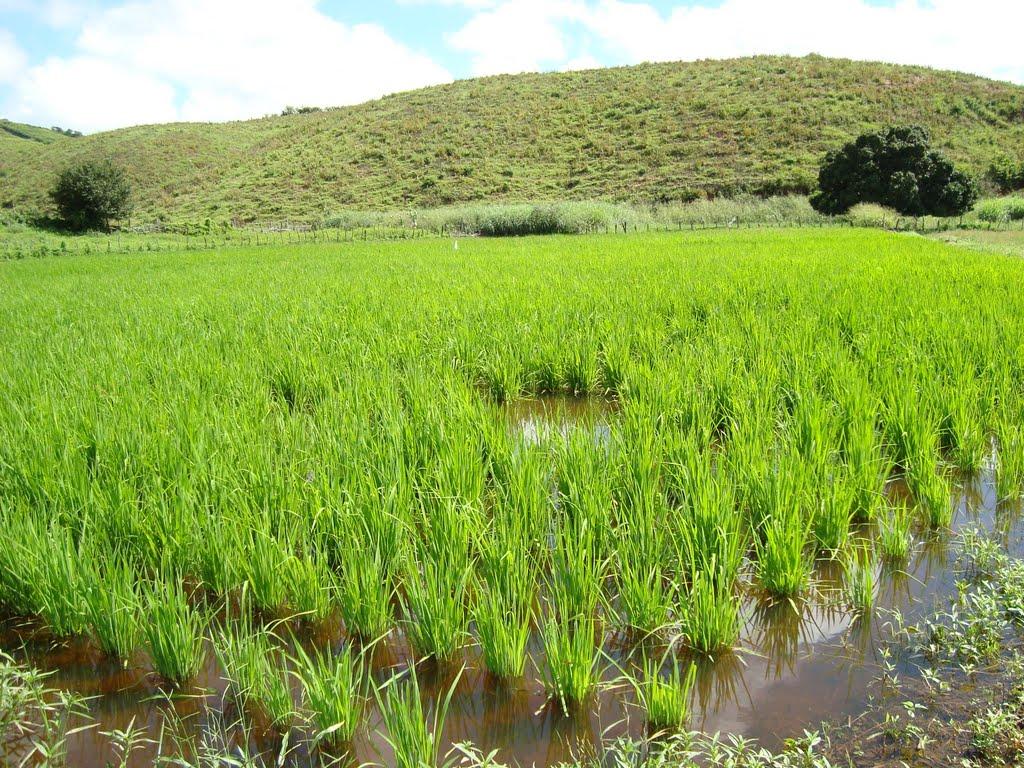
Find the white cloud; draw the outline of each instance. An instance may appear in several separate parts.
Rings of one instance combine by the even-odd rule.
[[[375,25],[345,25],[321,13],[315,0],[291,0],[287,3],[259,0],[136,0],[87,17],[81,28],[74,57],[50,60],[31,69],[28,80],[15,90],[5,109],[31,119],[48,118],[86,131],[160,119],[217,120],[246,118],[279,111],[285,106],[329,106],[355,103],[393,92],[451,80],[449,73],[426,56],[410,50]],[[125,105],[113,110],[106,97],[116,88]],[[133,89],[122,90],[130,77]],[[91,103],[109,108],[89,108]]]
[[[167,84],[143,73],[133,71],[101,59],[86,57],[78,57],[70,59],[51,58],[27,71],[17,86],[18,97],[10,116],[19,120],[47,126],[54,125],[88,131],[99,130],[133,124],[173,121],[178,118],[174,89]]]
[[[724,0],[717,5],[681,4],[665,15],[650,4],[625,0],[555,0],[549,3],[532,0],[506,0],[480,12],[449,39],[454,48],[471,53],[476,73],[530,69],[561,69],[579,60],[598,59],[604,64],[742,56],[763,53],[820,54],[954,69],[1024,82],[1024,61],[1019,54],[1019,34],[1024,22],[1024,4],[1019,0],[899,0],[891,5],[873,5],[861,0]]]
[[[14,38],[8,31],[0,28],[0,83],[13,82],[26,65],[26,57]]]
[[[460,29],[449,37],[449,42],[454,48],[471,55],[473,73],[477,75],[524,72],[562,66],[569,57],[569,35],[564,23],[576,19],[587,10],[582,0],[516,0],[504,2],[491,9],[478,13]]]

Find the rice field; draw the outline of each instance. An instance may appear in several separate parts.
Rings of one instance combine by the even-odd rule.
[[[700,728],[782,739],[860,706],[879,608],[910,610],[949,586],[951,531],[971,519],[1010,535],[1024,488],[1024,262],[909,235],[846,229],[682,233],[382,243],[339,243],[155,255],[95,255],[0,264],[0,648],[53,670],[61,685],[85,696],[101,727],[72,737],[70,765],[145,765],[177,750],[193,761],[213,747],[297,766],[346,759],[420,768],[450,762],[454,742],[470,741],[504,761],[554,765],[608,735]],[[5,744],[1,757],[36,760],[24,744]],[[125,757],[124,728],[143,734]]]

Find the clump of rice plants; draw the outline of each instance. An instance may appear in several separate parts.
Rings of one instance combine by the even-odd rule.
[[[232,623],[223,629],[215,639],[214,646],[218,659],[226,674],[235,698],[253,714],[262,715],[275,729],[286,731],[292,724],[295,714],[288,674],[282,652],[276,647],[269,632],[265,630],[254,630],[240,623]]]
[[[850,537],[850,528],[855,512],[856,489],[844,473],[826,474],[818,480],[818,489],[816,493],[816,504],[812,511],[813,519],[812,525],[814,537],[819,550],[827,553],[834,554],[844,549]]]
[[[906,503],[901,501],[895,503],[888,507],[887,511],[879,518],[877,546],[883,559],[891,563],[904,563],[909,555],[912,542],[911,527],[913,519],[912,511]]]
[[[948,481],[938,472],[933,464],[915,462],[908,470],[906,476],[907,483],[918,507],[922,510],[930,527],[935,528],[947,528],[952,523],[954,508]]]
[[[404,675],[396,675],[375,692],[386,733],[382,734],[393,751],[396,768],[437,768],[440,764],[441,736],[455,690],[462,675],[457,676],[444,698],[434,703],[432,715],[425,711],[415,667],[411,667]]]
[[[861,614],[869,614],[873,608],[878,585],[878,570],[874,555],[870,547],[862,546],[856,546],[848,553],[844,560],[844,590],[847,601],[854,610]]]
[[[1003,500],[1019,498],[1024,490],[1024,427],[1005,418],[1000,421],[998,429],[998,462],[996,470],[996,486],[998,497]]]
[[[486,575],[479,586],[473,614],[485,664],[489,672],[499,678],[515,678],[523,675],[526,658],[526,648],[530,635],[533,600],[536,592],[535,570],[527,553],[500,549],[487,555]]]
[[[546,661],[543,676],[544,684],[550,699],[556,702],[567,714],[569,709],[585,702],[597,688],[600,672],[598,665],[601,651],[596,641],[597,626],[591,617],[568,617],[554,610],[543,622],[541,631]]]
[[[317,730],[314,736],[315,742],[326,744],[336,749],[350,744],[356,731],[366,700],[368,677],[366,673],[363,655],[355,653],[350,645],[337,654],[333,654],[327,649],[310,653],[298,645],[292,659],[295,677],[301,682],[304,703]]]
[[[333,611],[333,599],[334,577],[321,556],[314,554],[301,557],[292,557],[287,560],[285,577],[288,606],[292,616],[316,623],[326,621]]]
[[[469,618],[467,604],[471,570],[465,565],[459,566],[427,556],[420,562],[410,559],[405,581],[407,614],[406,630],[413,645],[419,655],[432,657],[441,663],[451,661],[466,642]]]
[[[205,617],[190,606],[187,594],[178,577],[166,576],[150,585],[145,594],[143,632],[146,648],[154,667],[164,680],[176,686],[182,685],[196,676],[204,660],[204,645]]]
[[[649,729],[656,731],[680,731],[686,728],[690,713],[690,695],[696,678],[697,666],[691,662],[684,667],[675,657],[670,659],[668,673],[663,675],[664,658],[661,663],[644,658],[639,680],[633,678],[633,685],[637,693],[639,701],[645,712]]]
[[[699,571],[692,575],[687,589],[681,590],[681,601],[679,607],[679,631],[686,645],[698,653],[711,656],[727,651],[734,647],[739,637],[740,626],[739,600],[721,577],[715,577],[713,572]]]
[[[110,657],[127,664],[130,657],[139,644],[142,632],[141,619],[142,600],[138,590],[138,576],[133,568],[122,559],[116,557],[106,562],[93,566],[85,580],[83,599],[85,611],[91,634],[99,648]]]

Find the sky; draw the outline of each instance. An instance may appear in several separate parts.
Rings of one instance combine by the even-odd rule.
[[[1024,84],[1023,0],[0,0],[0,116],[21,122],[93,132],[132,125],[176,121],[219,121],[250,118],[279,112],[286,106],[337,106],[362,102],[385,94],[482,75],[580,69],[658,61],[721,58],[757,54],[823,55],[924,65],[963,71]]]

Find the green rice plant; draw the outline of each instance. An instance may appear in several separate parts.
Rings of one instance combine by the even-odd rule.
[[[966,367],[961,367],[953,382],[941,389],[944,403],[944,415],[941,426],[942,441],[949,451],[954,465],[962,472],[973,475],[981,470],[988,455],[989,448],[987,437],[982,425],[981,396],[975,378],[967,372]],[[960,361],[961,365],[966,365],[966,361]]]
[[[138,576],[134,569],[122,559],[115,556],[110,560],[92,566],[84,580],[83,602],[92,637],[101,650],[107,655],[126,664],[139,644],[142,632],[141,619],[142,603],[138,587]]]
[[[48,628],[55,636],[63,638],[84,634],[88,628],[84,596],[83,553],[68,530],[58,526],[47,527],[39,524],[27,524],[23,530],[20,545],[18,569],[22,572],[32,610],[44,620]]]
[[[144,609],[143,633],[146,649],[157,672],[169,683],[179,686],[191,680],[200,670],[204,657],[204,631],[206,623],[204,616],[189,605],[188,596],[178,577],[166,574],[160,580],[153,583],[144,591],[143,603]]]
[[[815,540],[819,550],[828,553],[837,553],[845,547],[850,538],[850,528],[855,512],[856,487],[844,473],[837,473],[821,477],[818,483],[815,506],[812,511],[813,519],[812,527]]]
[[[866,381],[851,375],[846,381],[839,385],[842,392],[839,397],[843,405],[841,420],[841,455],[853,493],[853,513],[855,518],[861,520],[872,520],[883,499],[883,487],[892,470],[892,464],[885,451],[876,427],[879,405],[877,396],[873,395]]]
[[[375,692],[385,731],[382,736],[392,749],[396,768],[447,768],[451,763],[440,763],[441,755],[442,733],[454,693],[461,677],[461,671],[443,698],[434,703],[432,715],[425,711],[414,665],[403,675],[395,675]]]
[[[499,678],[515,678],[523,675],[526,658],[526,647],[530,637],[533,602],[537,591],[537,570],[531,556],[523,549],[505,546],[489,538],[481,547],[481,567],[483,578],[476,591],[476,599],[472,614],[475,624],[486,667],[491,674]]]
[[[197,567],[197,573],[204,588],[215,595],[223,596],[240,587],[245,581],[244,567],[240,561],[239,553],[242,549],[242,536],[238,528],[237,522],[226,517],[216,517],[199,526],[193,546]]]
[[[878,527],[878,546],[882,558],[891,563],[904,563],[909,555],[912,542],[911,527],[913,519],[912,512],[908,505],[904,502],[897,502],[888,507],[887,512],[880,517]]]
[[[1018,499],[1024,491],[1024,427],[1004,417],[998,424],[998,462],[996,470],[996,487],[999,500]]]
[[[340,612],[347,630],[352,635],[363,640],[371,640],[385,635],[393,623],[393,614],[391,601],[394,591],[389,572],[380,551],[357,540],[352,545],[342,550],[340,571],[336,595]]]
[[[405,581],[406,631],[415,650],[419,655],[431,657],[442,663],[451,661],[465,644],[469,619],[467,607],[469,582],[472,574],[471,566],[437,560],[425,555],[421,561],[411,558],[407,568]]]
[[[952,493],[948,481],[937,471],[933,463],[929,464],[922,461],[913,463],[908,469],[906,476],[907,483],[917,505],[924,513],[929,525],[933,528],[945,528],[951,525],[954,512]]]
[[[836,427],[827,402],[820,395],[808,394],[798,397],[793,411],[791,428],[795,446],[797,451],[807,465],[817,470],[823,469],[830,461],[835,449],[836,439]]]
[[[685,577],[694,571],[706,573],[721,579],[724,587],[729,590],[737,579],[747,543],[743,517],[736,505],[735,492],[729,480],[713,473],[706,458],[693,456],[689,462],[685,480],[681,484],[684,505],[675,522],[679,532],[676,542],[676,555],[680,573]]]
[[[649,729],[656,731],[666,731],[675,732],[684,730],[687,726],[690,713],[690,696],[696,677],[697,667],[691,663],[687,665],[685,673],[681,663],[673,657],[670,661],[668,675],[662,675],[665,658],[660,663],[644,658],[639,680],[633,678],[632,683],[639,701],[645,712]]]
[[[733,648],[739,638],[740,617],[738,600],[721,577],[714,577],[713,570],[693,573],[687,589],[679,591],[685,596],[679,607],[679,632],[688,647],[701,654],[712,656]]]
[[[657,541],[644,541],[632,536],[624,536],[619,543],[617,557],[616,581],[618,588],[618,599],[626,627],[648,636],[669,624],[671,611],[675,601],[676,583],[669,578],[665,568],[659,560],[664,553],[664,548]]]
[[[561,615],[568,617],[594,617],[601,598],[607,563],[601,556],[601,536],[596,526],[588,519],[578,514],[571,514],[564,517],[555,533],[555,544],[551,556],[551,565],[548,577],[548,590]]]
[[[252,602],[253,607],[272,616],[281,614],[285,608],[288,596],[290,562],[293,557],[286,548],[266,531],[254,530],[249,533],[245,543],[245,555],[242,561],[242,569],[245,576],[245,585]]]
[[[283,653],[275,646],[271,633],[265,630],[254,631],[240,622],[232,622],[222,629],[214,641],[214,648],[219,662],[225,672],[235,699],[252,714],[265,717],[272,727],[281,731],[288,731],[296,715],[292,698],[289,673],[285,665]]]
[[[318,623],[325,621],[330,617],[333,609],[333,599],[334,578],[321,555],[312,554],[301,557],[292,557],[286,561],[285,576],[287,596],[287,603],[292,614],[305,620]]]
[[[808,587],[812,563],[807,551],[809,525],[799,509],[780,509],[765,520],[755,539],[758,578],[762,586],[771,594],[777,597],[793,597]]]
[[[351,646],[346,646],[339,654],[333,654],[327,649],[311,653],[298,645],[291,659],[294,669],[293,673],[302,685],[303,700],[317,731],[314,737],[315,743],[324,743],[336,749],[352,743],[367,697],[367,677],[363,654],[355,654]]]
[[[563,611],[553,611],[543,621],[541,630],[546,662],[543,674],[544,683],[549,699],[556,701],[565,713],[586,701],[596,689],[600,678],[598,663],[601,651],[595,639],[597,628],[593,619],[588,617],[566,618]]]
[[[871,548],[866,546],[856,546],[848,553],[844,561],[844,591],[849,605],[860,614],[870,614],[873,608],[878,586],[878,568]]]

